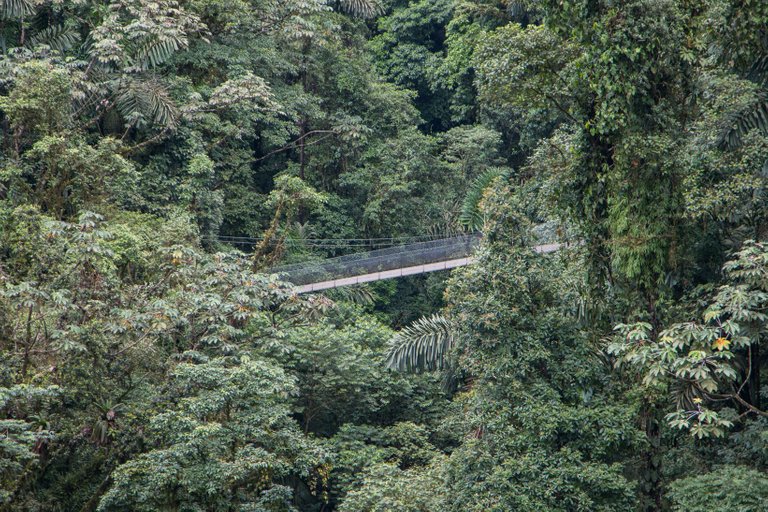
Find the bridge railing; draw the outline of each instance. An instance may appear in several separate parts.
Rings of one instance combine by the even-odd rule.
[[[480,234],[470,234],[437,240],[353,254],[312,263],[302,263],[271,268],[269,272],[280,274],[288,281],[296,285],[304,285],[324,281],[380,272],[462,258],[469,256],[480,241]]]

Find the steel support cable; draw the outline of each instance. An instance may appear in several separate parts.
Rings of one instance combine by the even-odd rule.
[[[452,238],[459,235],[454,235],[447,237],[443,235],[414,235],[410,236],[390,237],[366,238],[313,238],[291,239],[285,239],[288,240],[294,240],[299,242],[304,241],[321,241],[344,242],[360,242],[383,241],[403,240],[426,239],[431,240]],[[250,237],[226,235],[220,235],[216,237],[204,237],[213,240],[217,239],[222,240],[233,239],[237,240],[258,241],[262,241],[264,237]]]
[[[291,247],[304,247],[314,249],[356,249],[361,248],[375,250],[379,248],[396,247],[427,242],[441,242],[445,240],[451,240],[465,236],[476,236],[474,235],[463,235],[447,237],[443,235],[416,235],[414,236],[367,238],[328,238],[286,239],[274,242],[274,245],[281,244]],[[223,235],[216,237],[201,237],[203,241],[222,242],[232,245],[251,246],[262,242],[264,238]]]
[[[308,242],[317,243],[370,243],[403,241],[407,242],[414,241],[424,241],[448,239],[463,235],[458,234],[447,236],[443,234],[431,234],[427,235],[414,235],[390,237],[350,238],[308,238],[294,239],[288,238],[281,241],[283,243],[304,243]],[[260,242],[265,239],[262,237],[252,237],[228,235],[220,235],[216,236],[206,236],[201,238],[208,241],[224,241],[222,242],[237,241]]]
[[[274,268],[273,271],[285,272],[306,267],[313,267],[322,264],[332,265],[347,262],[400,254],[407,252],[414,252],[453,246],[465,243],[474,243],[475,240],[479,240],[479,235],[466,235],[468,236],[457,237],[413,244],[399,246],[342,256],[322,260],[319,262],[306,262],[288,265],[282,265]]]
[[[379,247],[389,247],[394,246],[394,244],[380,243],[375,243],[371,244],[293,244],[286,244],[290,247],[303,247],[317,249],[367,249]],[[256,245],[260,242],[244,241],[223,241],[229,245],[246,246],[251,246]],[[402,246],[406,244],[399,244],[398,246]]]

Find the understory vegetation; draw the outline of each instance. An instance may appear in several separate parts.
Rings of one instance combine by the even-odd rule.
[[[0,511],[505,512],[762,512],[768,507],[768,332],[768,1],[745,0],[0,0]],[[473,263],[461,268],[306,294],[269,269],[413,241],[439,239],[467,233],[482,234]],[[559,250],[541,255],[534,246],[559,242]]]

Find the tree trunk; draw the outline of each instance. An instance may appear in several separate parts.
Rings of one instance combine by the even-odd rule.
[[[642,411],[642,421],[649,447],[643,457],[643,464],[641,482],[642,503],[640,508],[644,512],[657,512],[662,510],[663,490],[661,480],[662,465],[661,460],[661,431],[656,404],[646,399]]]
[[[748,384],[749,388],[749,395],[748,400],[756,409],[761,409],[760,386],[760,370],[761,360],[759,346],[759,342],[749,346],[750,354],[750,375]]]

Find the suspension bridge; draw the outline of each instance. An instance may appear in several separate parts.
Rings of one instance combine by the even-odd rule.
[[[306,293],[346,286],[450,269],[473,263],[473,252],[480,241],[480,234],[468,234],[412,243],[358,253],[312,262],[270,268],[271,273],[278,274],[288,281],[296,285],[298,293]],[[548,253],[557,250],[561,244],[554,243],[535,246],[534,251],[541,253]]]

